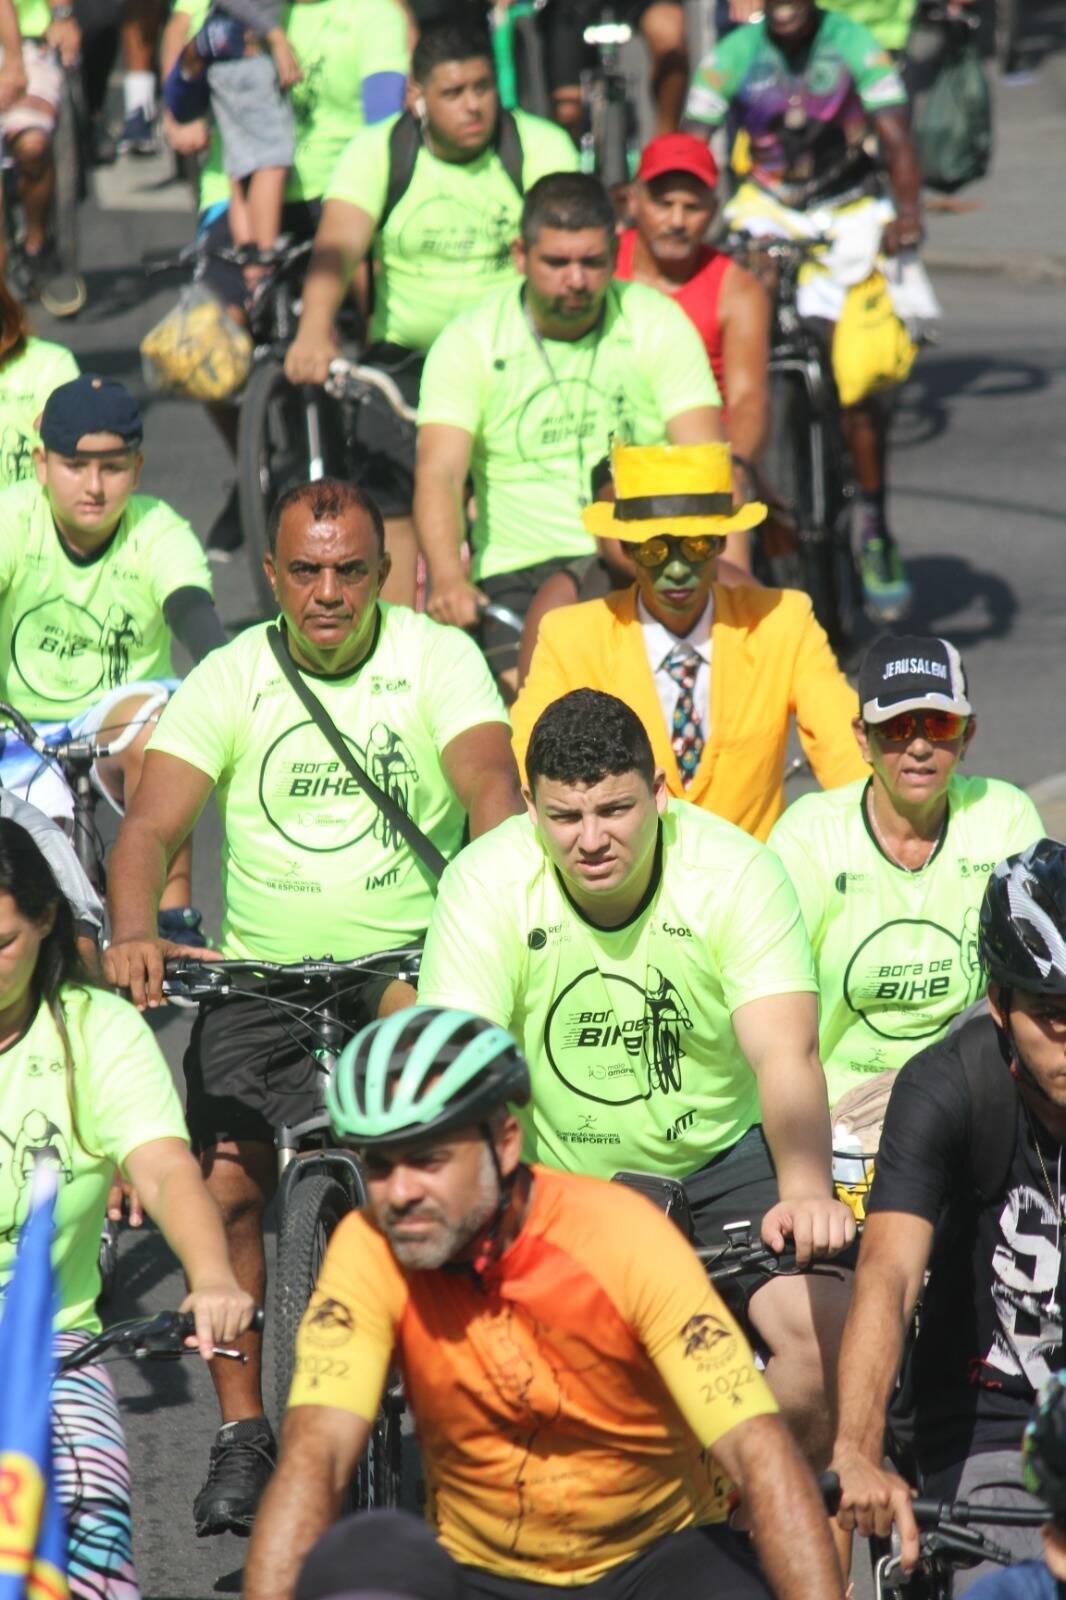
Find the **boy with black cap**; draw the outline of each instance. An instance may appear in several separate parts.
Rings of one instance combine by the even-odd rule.
[[[53,741],[104,734],[113,751],[93,771],[100,791],[120,812],[139,781],[144,746],[176,681],[170,657],[173,634],[197,661],[227,638],[213,605],[209,567],[192,528],[162,501],[136,492],[143,464],[143,424],[133,396],[117,381],[85,374],[52,391],[38,427],[43,447],[35,451],[36,477],[0,492],[0,676],[4,697]],[[72,816],[71,796],[54,768],[10,738],[0,758],[0,781],[58,820]],[[189,907],[191,851],[187,843],[171,865],[160,916],[170,937],[193,933],[200,919]]]
[[[1007,782],[957,772],[977,730],[960,653],[950,641],[933,636],[883,636],[872,642],[860,668],[858,684],[861,711],[852,724],[860,752],[873,770],[870,778],[798,799],[777,822],[767,841],[785,863],[797,892],[815,957],[820,997],[820,1054],[827,1073],[830,1105],[884,1071],[899,1068],[916,1052],[944,1035],[954,1017],[984,993],[984,982],[977,959],[977,917],[982,895],[995,863],[1042,837],[1042,822],[1029,796]]]

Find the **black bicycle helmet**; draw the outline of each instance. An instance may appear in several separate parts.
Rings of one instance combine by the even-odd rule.
[[[465,1011],[415,1005],[365,1027],[349,1042],[338,1061],[327,1095],[335,1132],[361,1147],[391,1144],[484,1123],[494,1110],[507,1103],[524,1106],[530,1099],[529,1070],[516,1042],[506,1030]]]
[[[1050,1378],[1040,1394],[1035,1411],[1026,1426],[1023,1438],[1023,1478],[1027,1488],[1046,1503],[1054,1519],[1061,1523],[1066,1519],[1066,1385],[1063,1374],[1057,1373]]]
[[[1038,994],[1066,996],[1066,846],[1045,837],[997,865],[987,887],[980,911],[979,955],[989,980],[1009,989]]]

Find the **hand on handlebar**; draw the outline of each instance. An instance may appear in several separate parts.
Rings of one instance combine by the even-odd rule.
[[[895,256],[906,250],[917,249],[923,240],[924,230],[920,218],[895,217],[887,223],[883,231],[881,243],[883,252],[889,256]]]
[[[197,1346],[204,1361],[212,1359],[215,1347],[227,1345],[250,1327],[257,1309],[255,1300],[239,1286],[234,1278],[215,1284],[200,1285],[186,1296],[179,1309],[194,1314],[196,1332],[185,1341],[188,1347]]]
[[[912,1571],[920,1556],[919,1530],[911,1508],[912,1491],[902,1478],[854,1450],[841,1448],[834,1454],[831,1467],[840,1479],[840,1501],[837,1517],[838,1525],[846,1531],[856,1531],[865,1536],[877,1535],[885,1539],[890,1535],[893,1525],[897,1527],[901,1544],[901,1564],[905,1571]]]
[[[108,1219],[114,1223],[122,1220],[125,1206],[127,1219],[131,1227],[140,1227],[144,1219],[143,1207],[136,1189],[116,1167],[114,1172],[107,1200],[106,1213]]]
[[[797,1266],[804,1267],[812,1260],[835,1255],[845,1248],[855,1237],[855,1218],[849,1207],[829,1196],[813,1196],[780,1201],[765,1214],[761,1227],[761,1237],[768,1248],[780,1254],[789,1239],[793,1243]]]
[[[488,603],[488,597],[465,577],[460,577],[447,584],[432,586],[427,608],[430,616],[439,623],[465,628],[472,628],[478,623],[481,608]]]
[[[325,337],[298,331],[296,337],[286,353],[285,362],[285,374],[291,384],[324,384],[329,375],[331,362],[337,358],[337,345],[332,333]]]
[[[74,18],[53,20],[46,33],[47,42],[58,52],[62,65],[67,68],[75,67],[80,59],[82,38],[80,26]]]
[[[165,960],[173,958],[190,957],[200,960],[222,960],[221,954],[206,947],[194,947],[159,938],[133,938],[112,943],[104,953],[103,965],[106,981],[117,989],[129,990],[132,1002],[140,1011],[166,1003],[162,990]]]

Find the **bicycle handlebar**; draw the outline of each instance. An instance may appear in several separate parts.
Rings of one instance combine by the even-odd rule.
[[[115,1350],[120,1356],[136,1359],[174,1360],[197,1351],[184,1343],[195,1331],[195,1318],[191,1312],[163,1311],[149,1317],[133,1319],[114,1324],[61,1358],[58,1364],[59,1372],[68,1372],[91,1364],[109,1350]],[[261,1332],[265,1321],[264,1308],[258,1307],[253,1316],[251,1331]],[[216,1346],[215,1356],[245,1361],[246,1357],[239,1352]]]
[[[41,756],[61,764],[66,761],[91,763],[118,751],[129,741],[129,731],[120,740],[105,745],[97,742],[94,738],[69,740],[49,743],[17,709],[5,702],[0,701],[0,728],[8,723],[26,746]]]
[[[324,387],[331,396],[338,399],[353,399],[364,403],[371,398],[371,392],[375,392],[383,398],[396,415],[406,423],[415,423],[417,409],[408,405],[394,380],[386,373],[374,367],[352,362],[340,356],[332,361]]]
[[[224,995],[229,992],[231,977],[243,975],[268,979],[284,979],[309,983],[317,978],[332,978],[361,973],[373,974],[384,969],[386,963],[411,964],[416,968],[420,951],[407,948],[387,951],[346,961],[335,961],[330,957],[287,963],[241,959],[210,961],[182,958],[169,958],[164,965],[163,994],[199,998]]]

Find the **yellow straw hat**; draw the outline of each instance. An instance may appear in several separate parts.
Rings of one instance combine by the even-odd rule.
[[[718,535],[751,528],[767,518],[767,506],[759,502],[747,502],[734,511],[730,449],[724,442],[693,445],[614,446],[611,459],[616,500],[596,502],[583,509],[583,525],[592,534],[638,544],[658,535],[673,534],[679,537]]]

